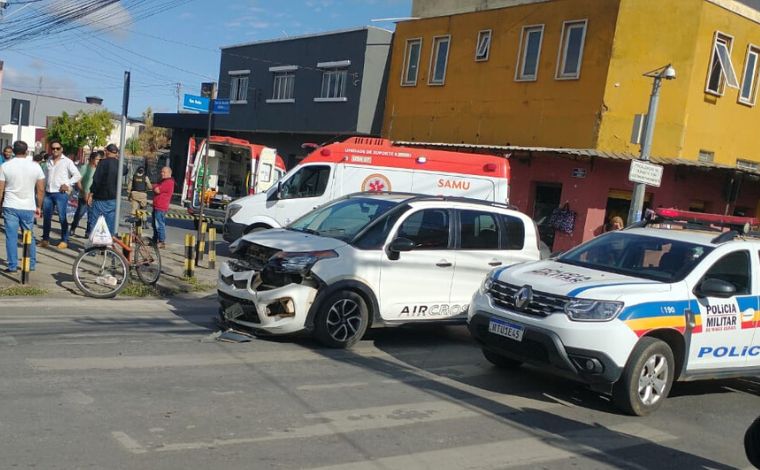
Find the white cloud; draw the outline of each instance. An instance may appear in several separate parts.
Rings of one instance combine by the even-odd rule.
[[[65,98],[77,99],[81,100],[83,96],[76,81],[63,77],[53,76],[49,75],[45,76],[39,75],[11,67],[5,66],[4,71],[3,88],[11,89],[28,92],[37,93]]]

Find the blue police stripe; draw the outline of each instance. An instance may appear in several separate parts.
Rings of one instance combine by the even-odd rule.
[[[573,290],[568,293],[567,296],[574,297],[579,294],[585,291],[592,289],[603,287],[619,286],[630,285],[650,285],[656,283],[648,282],[624,282],[626,283],[621,283],[601,284],[589,286],[581,287]]]
[[[668,301],[644,303],[624,308],[618,318],[623,320],[670,316],[682,316],[687,308],[696,313],[700,312],[698,300],[682,301]],[[735,298],[740,310],[753,309],[757,308],[757,296],[744,296]],[[664,312],[662,307],[674,307],[676,312],[668,313]]]

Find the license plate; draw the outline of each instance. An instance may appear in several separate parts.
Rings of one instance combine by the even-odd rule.
[[[517,341],[521,341],[524,333],[524,327],[521,325],[501,320],[495,320],[491,319],[489,323],[489,332],[498,335]]]

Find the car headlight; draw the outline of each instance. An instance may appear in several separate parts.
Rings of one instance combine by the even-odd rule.
[[[230,204],[227,206],[226,219],[228,220],[235,216],[242,208],[242,206],[238,204]]]
[[[493,285],[494,281],[494,274],[495,273],[491,272],[485,278],[481,285],[480,290],[481,293],[486,294],[488,293]]]
[[[620,312],[624,305],[622,302],[610,301],[604,301],[581,299],[575,299],[569,301],[565,306],[565,312],[571,320],[580,321],[609,321],[615,318]]]
[[[315,264],[322,259],[337,258],[338,254],[332,250],[326,250],[324,251],[300,252],[280,252],[271,257],[268,262],[268,267],[277,273],[306,275]]]

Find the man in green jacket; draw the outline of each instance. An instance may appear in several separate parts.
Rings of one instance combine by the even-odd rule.
[[[82,217],[88,212],[87,195],[90,191],[90,188],[95,170],[100,159],[99,152],[92,152],[88,159],[88,163],[82,166],[80,170],[82,177],[78,184],[79,193],[77,209],[70,229],[70,235],[73,236]],[[92,228],[88,217],[85,233],[85,238],[89,237]]]

